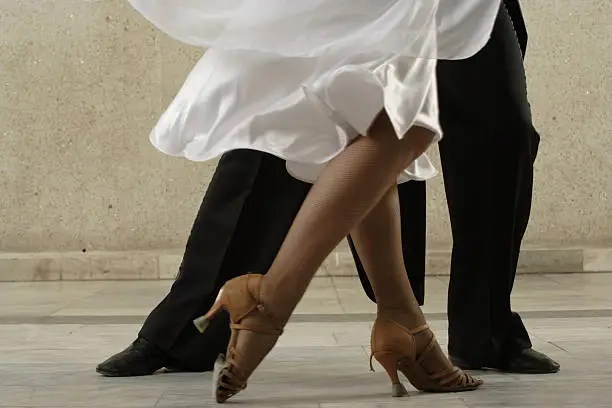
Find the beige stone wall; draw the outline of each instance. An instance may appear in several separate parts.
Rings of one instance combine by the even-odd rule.
[[[148,143],[148,133],[201,52],[181,46],[152,28],[123,0],[72,1],[62,0],[0,0],[0,253],[38,253],[74,251],[119,251],[180,249],[216,163],[191,163],[157,153]],[[527,66],[534,117],[543,137],[537,168],[534,210],[526,246],[556,249],[612,246],[612,123],[610,119],[612,87],[612,52],[610,47],[612,3],[602,0],[557,0],[545,2],[524,1],[531,37]],[[430,184],[429,227],[431,248],[449,248],[450,242],[441,178]]]

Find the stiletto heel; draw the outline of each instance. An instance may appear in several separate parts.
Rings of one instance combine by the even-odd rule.
[[[421,326],[411,330],[406,328],[388,317],[378,316],[374,324],[371,341],[372,355],[385,368],[392,382],[394,397],[401,391],[396,384],[400,384],[398,377],[399,370],[417,390],[428,392],[458,392],[475,390],[483,384],[482,380],[474,378],[448,362],[449,367],[430,374],[422,364],[428,359],[442,358],[447,360],[440,349],[435,337],[427,325]],[[425,335],[429,334],[431,338],[425,347],[418,351],[415,336],[420,334]]]
[[[208,327],[213,317],[220,311],[224,309],[223,300],[223,287],[219,293],[214,303],[209,311],[204,315],[193,320],[193,324],[200,333],[204,333]]]
[[[399,357],[395,353],[391,352],[376,352],[371,355],[370,360],[370,367],[371,371],[374,371],[372,364],[372,357],[374,357],[383,367],[386,371],[391,381],[392,387],[392,397],[401,397],[407,394],[407,390],[406,389],[399,379],[398,369],[397,364]]]
[[[205,315],[194,320],[194,324],[201,332],[205,331],[211,320],[220,310],[224,309],[230,314],[230,323],[231,335],[225,358],[221,356],[217,359],[213,377],[213,395],[218,403],[223,403],[247,387],[247,379],[258,364],[253,364],[254,356],[243,351],[242,353],[237,350],[237,339],[243,331],[266,335],[275,337],[270,349],[283,331],[283,323],[268,312],[260,300],[260,286],[263,275],[250,274],[233,279],[225,283],[212,307]]]

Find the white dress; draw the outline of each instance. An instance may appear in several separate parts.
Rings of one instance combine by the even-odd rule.
[[[268,152],[286,160],[288,172],[298,179],[313,182],[326,164],[343,150],[353,138],[364,134],[381,110],[385,109],[398,137],[402,138],[411,127],[416,125],[430,129],[440,138],[435,70],[437,59],[464,59],[476,53],[488,41],[500,4],[500,0],[130,0],[133,6],[163,31],[183,42],[208,49],[152,132],[151,141],[161,152],[203,162],[231,150],[245,148]],[[399,177],[399,181],[431,179],[437,172],[424,154]]]

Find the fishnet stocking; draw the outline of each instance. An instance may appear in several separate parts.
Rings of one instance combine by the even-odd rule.
[[[372,126],[367,137],[360,137],[326,167],[312,188],[295,219],[271,267],[261,282],[259,299],[272,314],[283,323],[287,321],[302,297],[316,272],[324,260],[357,223],[361,221],[396,181],[398,174],[427,149],[433,138],[431,132],[421,128],[412,128],[402,141],[396,137],[386,115],[380,115]],[[247,376],[255,369],[277,341],[277,337],[243,330],[237,340],[236,349],[249,358],[241,358],[241,372]],[[242,324],[255,326],[261,324],[259,314],[246,316]],[[405,295],[410,295],[415,303],[412,293],[409,289]]]
[[[413,329],[426,324],[425,318],[413,293],[404,263],[401,242],[401,223],[398,191],[394,185],[351,233],[352,238],[375,295],[379,314],[383,314],[408,329]],[[436,342],[434,349],[421,364],[428,373],[437,373],[452,368],[452,364],[444,354],[442,350]],[[429,345],[433,337],[433,333],[427,330],[419,332],[415,337],[417,356]]]
[[[282,320],[287,320],[305,292],[314,275],[324,260],[340,242],[376,205],[383,196],[396,181],[398,174],[427,149],[433,138],[432,132],[421,128],[412,128],[402,140],[396,137],[386,114],[381,114],[371,127],[367,137],[360,137],[328,165],[310,191],[261,286],[261,300]]]

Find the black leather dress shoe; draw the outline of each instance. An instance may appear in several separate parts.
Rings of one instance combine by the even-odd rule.
[[[544,354],[529,348],[521,351],[502,361],[493,363],[474,364],[455,356],[450,357],[453,364],[458,367],[464,370],[475,370],[490,369],[497,370],[508,373],[527,374],[550,374],[558,372],[561,369],[559,364]]]
[[[161,369],[172,365],[170,359],[164,352],[160,350],[153,344],[142,338],[138,338],[128,347],[124,350],[112,356],[97,366],[96,371],[100,374],[107,377],[120,377],[143,376],[150,375]]]

